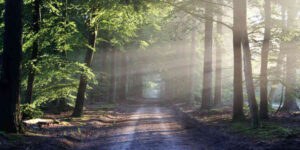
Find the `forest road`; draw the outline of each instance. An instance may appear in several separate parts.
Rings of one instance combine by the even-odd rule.
[[[106,136],[98,139],[94,139],[82,145],[80,149],[88,149],[111,150],[198,150],[207,149],[204,145],[199,143],[199,139],[192,135],[192,129],[187,129],[183,127],[175,114],[175,112],[170,108],[157,105],[141,105],[137,106],[133,106],[128,109],[126,114],[128,115],[126,119],[116,126],[106,131]]]

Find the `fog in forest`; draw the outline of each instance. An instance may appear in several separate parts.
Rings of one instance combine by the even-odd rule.
[[[300,121],[300,65],[298,60],[300,52],[300,0],[108,0],[90,0],[86,1],[74,0],[0,0],[0,149],[106,149],[113,150],[170,149],[174,150],[239,149],[299,149],[300,137],[299,125]]]

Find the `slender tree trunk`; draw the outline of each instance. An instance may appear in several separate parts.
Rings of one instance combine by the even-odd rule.
[[[119,100],[120,96],[120,82],[119,84],[120,78],[120,70],[119,70],[120,68],[119,63],[120,65],[119,61],[120,63],[120,51],[117,51],[115,55],[115,83],[114,96],[114,100],[117,102]]]
[[[191,42],[190,57],[190,63],[189,67],[190,65],[189,72],[190,72],[189,75],[189,88],[190,86],[189,95],[189,99],[191,103],[195,103],[195,99],[194,90],[195,90],[194,83],[194,79],[195,77],[194,73],[195,65],[195,56],[194,58],[196,47],[196,33],[195,28],[192,32],[191,38]]]
[[[280,44],[280,51],[277,60],[277,62],[275,74],[275,81],[272,82],[272,84],[268,100],[271,102],[272,101],[275,94],[276,89],[278,88],[279,82],[276,80],[280,80],[283,81],[283,67],[285,55],[285,41],[281,41]],[[282,21],[282,33],[285,33],[286,31],[286,8],[283,4],[281,9]]]
[[[20,103],[20,87],[22,64],[21,65],[22,53],[22,40],[23,24],[22,20],[23,6],[23,0],[5,0],[5,13],[4,20],[5,24],[3,55],[3,63],[1,75],[0,86],[0,95],[1,99],[0,112],[0,131],[3,131],[11,133],[16,133],[23,132],[21,121],[21,117],[19,109]]]
[[[270,43],[271,30],[270,26],[271,20],[271,7],[270,0],[265,0],[265,32],[262,50],[261,55],[261,67],[260,86],[260,118],[265,119],[269,118],[268,117],[268,59]]]
[[[142,62],[144,61],[143,56],[140,52],[137,52],[134,59],[135,62],[134,66],[133,83],[133,92],[134,90],[133,96],[136,98],[143,98],[143,74],[144,72]]]
[[[212,100],[212,47],[213,35],[212,37],[213,31],[212,12],[212,7],[210,3],[206,3],[205,14],[206,18],[208,18],[205,23],[205,42],[204,61],[203,81],[202,94],[202,102],[201,109],[204,110],[208,110],[210,107]]]
[[[297,63],[296,63],[298,58],[296,54],[298,49],[297,45],[294,41],[290,41],[287,43],[286,56],[286,95],[284,103],[282,108],[280,111],[284,112],[284,111],[288,112],[293,111],[298,111],[299,109],[298,105],[297,105],[295,92],[296,84],[296,77],[297,79],[296,73]],[[295,6],[296,5],[296,1],[292,0],[288,0],[287,3],[289,6],[288,13],[287,28],[288,32],[293,32],[294,28],[296,28],[295,19],[297,16],[297,10]]]
[[[100,53],[100,63],[99,72],[100,72],[98,80],[99,84],[99,86],[105,89],[98,99],[101,101],[106,100],[107,100],[107,96],[108,90],[106,89],[107,85],[104,83],[106,83],[105,78],[105,74],[107,71],[106,66],[107,68],[107,52],[108,51],[104,50]]]
[[[242,39],[244,59],[244,70],[246,83],[246,87],[248,96],[248,101],[250,110],[250,114],[252,123],[252,128],[253,126],[255,128],[259,126],[259,119],[258,108],[255,94],[255,90],[253,81],[252,70],[251,55],[249,43],[247,25],[247,1],[245,0],[241,0],[241,13],[242,17],[240,21],[242,22],[242,30],[241,35],[242,33]]]
[[[107,53],[106,51],[102,51],[100,55],[101,55],[100,58],[101,59],[100,62],[100,69],[99,67],[100,72],[105,72],[106,70],[105,69],[106,65],[106,61]]]
[[[126,53],[122,53],[122,69],[121,82],[120,97],[121,100],[126,100],[126,91],[127,75],[127,55]]]
[[[233,38],[234,58],[234,94],[233,113],[233,121],[235,121],[244,120],[245,118],[243,110],[243,95],[242,76],[242,49],[241,45],[242,39],[241,33],[242,31],[241,20],[240,22],[241,16],[241,10],[240,6],[242,5],[241,0],[233,0],[233,5],[234,9],[233,13],[234,19],[233,34]]]
[[[135,96],[138,98],[142,98],[143,96],[143,84],[142,73],[138,72],[136,72],[135,75],[135,80],[134,84],[135,88]]]
[[[83,112],[83,109],[85,97],[86,88],[88,83],[86,75],[81,75],[80,80],[80,82],[77,95],[75,107],[72,116],[74,117],[78,117],[82,116]],[[96,46],[97,33],[98,29],[96,26],[92,31],[87,31],[90,33],[87,33],[88,37],[89,46],[93,48],[97,47]],[[93,59],[94,53],[94,49],[88,48],[86,53],[85,62],[85,63],[87,67],[91,67]]]
[[[26,103],[32,103],[33,88],[34,86],[35,72],[34,67],[30,67],[29,72],[27,84],[26,96],[25,99]],[[40,17],[40,0],[35,0],[34,3],[33,23],[33,32],[37,35],[40,29],[40,23],[39,25]],[[31,65],[36,65],[38,56],[39,42],[39,38],[37,38],[33,43],[33,48],[31,56],[31,61],[33,61],[33,64]]]
[[[220,39],[223,33],[222,30],[222,25],[219,23],[217,23],[217,31],[216,48],[216,68],[215,85],[215,93],[214,102],[214,106],[217,107],[221,105],[222,105],[221,98],[222,100],[222,56],[223,52],[222,45],[222,40]],[[220,22],[222,22],[222,15],[218,15],[217,20]]]
[[[111,101],[114,102],[115,102],[115,92],[116,84],[115,86],[116,82],[115,68],[116,58],[116,51],[114,50],[112,50],[111,55],[111,72],[110,85],[111,83],[109,93]]]

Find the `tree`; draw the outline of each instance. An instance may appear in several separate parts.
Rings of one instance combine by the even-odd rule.
[[[233,120],[236,121],[242,120],[245,118],[243,110],[243,95],[242,76],[242,49],[241,45],[242,41],[242,32],[242,25],[241,21],[242,15],[241,15],[243,11],[241,7],[239,6],[243,5],[242,1],[240,0],[233,0],[233,23],[234,21],[233,30],[233,38],[234,58],[234,93],[233,112]]]
[[[213,35],[212,37],[213,32],[212,9],[213,8],[211,4],[210,3],[206,3],[205,8],[205,17],[207,18],[205,21],[205,39],[204,62],[203,80],[202,95],[202,103],[201,108],[202,110],[206,110],[209,109],[212,101],[212,47]]]
[[[270,0],[265,0],[265,30],[263,44],[261,55],[261,66],[260,85],[260,118],[265,119],[269,118],[268,117],[268,57],[270,44],[271,28],[270,29],[271,21],[271,7]]]
[[[94,25],[94,27],[91,27],[87,26],[87,31],[86,35],[88,40],[88,46],[85,58],[85,63],[87,67],[91,67],[95,50],[97,37],[98,27],[97,25]],[[80,78],[80,82],[77,95],[75,106],[72,116],[74,117],[78,117],[82,116],[83,112],[83,107],[85,98],[85,94],[87,86],[88,79],[86,75],[84,73]],[[91,18],[88,20],[91,21]],[[91,23],[90,21],[89,23]]]
[[[127,79],[127,55],[124,51],[121,55],[123,56],[121,56],[122,58],[122,66],[121,70],[122,68],[121,82],[120,97],[121,100],[126,100],[126,95]]]
[[[194,30],[196,30],[195,28],[192,32],[191,36],[191,40],[190,57],[190,63],[189,68],[190,66],[189,70],[190,74],[189,72],[189,88],[190,86],[189,95],[189,99],[191,103],[194,103],[195,102],[195,98],[194,91],[195,90],[194,86],[194,82],[195,74],[194,76],[195,62],[195,58],[196,42],[196,31]]]
[[[252,70],[251,55],[249,43],[247,25],[247,1],[245,0],[241,0],[241,4],[240,6],[241,12],[241,16],[240,20],[242,25],[242,32],[240,33],[242,36],[242,40],[244,59],[244,72],[245,76],[247,93],[251,119],[252,123],[252,127],[256,128],[257,127],[259,126],[259,119],[258,108],[256,100],[255,91],[254,87]]]
[[[33,63],[31,64],[32,66],[30,67],[29,72],[27,83],[26,98],[25,97],[26,103],[32,103],[32,99],[34,83],[35,75],[35,71],[33,66],[34,66],[37,64],[38,53],[39,47],[39,39],[37,36],[33,43],[32,49],[31,60]],[[40,15],[41,17],[40,4],[41,0],[35,0],[34,2],[33,19],[33,31],[36,36],[39,33],[40,29]]]
[[[0,130],[8,132],[18,133],[23,131],[22,129],[20,111],[19,107],[20,103],[20,90],[21,72],[22,64],[21,66],[22,52],[22,46],[23,40],[22,42],[23,24],[22,20],[23,6],[23,0],[5,0],[5,25],[3,55],[3,65],[2,67],[3,71],[1,72],[0,89],[1,104],[0,109],[0,119],[1,121],[0,126]]]
[[[221,37],[223,33],[222,28],[222,24],[218,23],[216,28],[217,32],[216,47],[216,68],[215,85],[215,91],[214,102],[214,106],[217,107],[221,105],[222,101],[221,102],[222,96],[222,58],[223,50],[222,45],[222,41]],[[222,14],[218,14],[217,19],[220,22],[222,22]]]
[[[296,68],[297,55],[295,54],[297,47],[295,41],[293,41],[293,38],[287,42],[286,47],[286,77],[285,81],[286,89],[286,94],[284,104],[282,108],[281,107],[281,111],[287,111],[287,112],[291,111],[295,111],[299,110],[299,108],[296,101],[295,91],[296,85]],[[287,12],[288,14],[287,27],[288,33],[292,33],[294,28],[296,27],[295,22],[295,18],[297,17],[296,2],[292,0],[289,0],[287,3],[289,7]]]
[[[283,81],[283,77],[284,73],[283,70],[285,55],[285,48],[286,42],[283,40],[281,40],[280,43],[280,45],[278,57],[276,61],[275,76],[275,78],[272,84],[268,99],[270,101],[272,101],[274,97],[276,89],[278,88],[278,81]],[[281,6],[281,33],[282,35],[286,33],[286,7],[283,3]]]
[[[116,50],[113,49],[111,52],[111,66],[110,81],[110,86],[109,95],[111,96],[109,96],[112,102],[115,102],[116,94],[116,68],[115,70],[116,66]]]

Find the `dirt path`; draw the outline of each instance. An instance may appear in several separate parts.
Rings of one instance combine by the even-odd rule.
[[[173,150],[193,150],[206,149],[203,144],[200,144],[194,140],[189,131],[179,124],[174,113],[170,108],[152,105],[152,106],[145,105],[143,106],[130,107],[127,114],[130,116],[117,126],[106,131],[107,136],[103,137],[98,137],[92,138],[88,140],[82,141],[78,148],[79,149],[98,149],[121,150],[164,150],[168,149]]]
[[[158,104],[141,104],[139,105],[121,107],[111,113],[104,114],[99,110],[97,105],[92,105],[88,107],[83,118],[75,118],[71,121],[72,125],[62,125],[37,129],[36,132],[46,136],[39,136],[27,137],[28,142],[24,142],[9,149],[30,149],[34,150],[63,149],[92,150],[234,150],[250,150],[271,149],[269,150],[283,149],[287,146],[297,142],[284,141],[280,143],[252,142],[240,136],[236,136],[219,130],[218,128],[201,123],[189,118],[183,113],[174,108],[162,106]],[[299,149],[295,146],[285,149]],[[34,140],[43,138],[45,140]],[[0,147],[1,150],[1,142]]]

